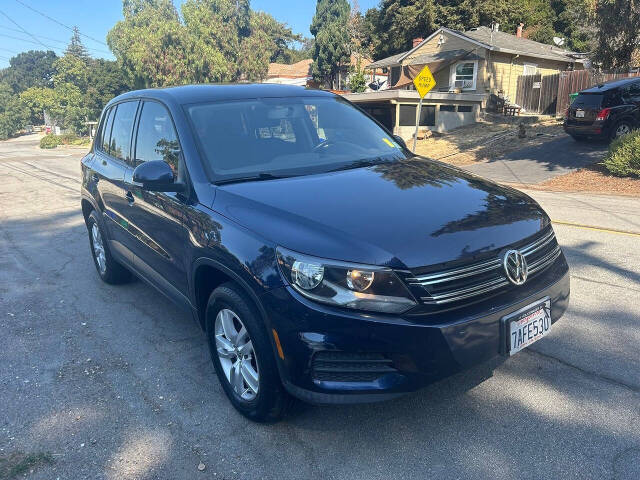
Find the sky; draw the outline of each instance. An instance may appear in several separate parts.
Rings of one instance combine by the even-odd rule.
[[[50,49],[61,55],[70,39],[71,31],[67,27],[79,26],[83,42],[93,56],[114,59],[106,43],[106,34],[118,20],[122,19],[122,2],[118,0],[101,0],[97,2],[84,0],[0,0],[0,68],[8,67],[10,58],[18,53],[32,49],[41,50]],[[310,37],[309,26],[315,12],[316,0],[252,0],[251,5],[254,10],[260,10],[270,13],[279,21],[287,23],[294,32]],[[380,0],[357,0],[363,14],[367,9],[377,6]],[[182,0],[173,0],[178,7]],[[50,17],[46,18],[34,9]],[[24,5],[32,7],[33,11]]]

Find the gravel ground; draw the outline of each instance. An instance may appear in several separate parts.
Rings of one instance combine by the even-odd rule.
[[[558,222],[555,229],[572,267],[571,308],[546,339],[506,361],[480,366],[401,399],[376,405],[329,407],[299,406],[284,422],[269,426],[252,424],[233,411],[215,378],[202,333],[189,317],[141,281],[117,288],[100,283],[93,266],[79,207],[79,153],[66,150],[38,151],[29,137],[0,144],[0,310],[0,406],[0,478],[67,479],[170,479],[177,478],[272,479],[328,478],[345,479],[433,478],[514,479],[640,479],[640,333],[638,300],[640,289],[640,199],[531,191]],[[598,230],[575,226],[573,222],[605,227]]]

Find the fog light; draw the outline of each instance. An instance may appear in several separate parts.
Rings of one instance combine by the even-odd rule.
[[[374,273],[369,271],[354,270],[347,271],[347,285],[350,289],[362,292],[368,289],[372,285],[374,278]]]

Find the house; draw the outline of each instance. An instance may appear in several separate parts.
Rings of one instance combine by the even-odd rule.
[[[270,63],[269,65],[267,77],[263,83],[271,83],[304,86],[311,80],[311,69],[312,59],[305,59],[293,64]]]
[[[582,56],[557,47],[536,42],[522,37],[522,23],[515,35],[502,32],[496,28],[480,27],[463,32],[442,27],[425,39],[414,39],[413,49],[370,63],[367,68],[375,73],[379,68],[389,73],[389,89],[371,93],[345,95],[348,99],[358,104],[395,132],[405,138],[411,138],[415,127],[419,97],[411,81],[427,64],[436,79],[436,86],[424,99],[420,122],[421,127],[440,132],[477,121],[480,110],[485,108],[491,94],[499,95],[515,103],[519,76],[538,74],[545,76],[563,71],[584,68]]]

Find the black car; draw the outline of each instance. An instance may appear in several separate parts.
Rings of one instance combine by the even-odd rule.
[[[576,140],[581,140],[593,137],[598,137],[606,139],[614,139],[629,133],[640,126],[640,78],[635,77],[612,81],[581,91],[572,102],[565,115],[564,130]]]
[[[214,365],[226,395],[240,412],[257,422],[280,419],[293,397],[320,404],[376,401],[403,394],[501,354],[508,357],[547,334],[566,309],[569,298],[569,270],[547,215],[529,196],[510,188],[502,187],[448,165],[412,155],[397,138],[347,100],[327,92],[280,85],[200,86],[129,92],[114,99],[105,107],[93,147],[82,161],[82,207],[97,272],[106,283],[122,283],[134,273],[191,313],[207,334]]]

